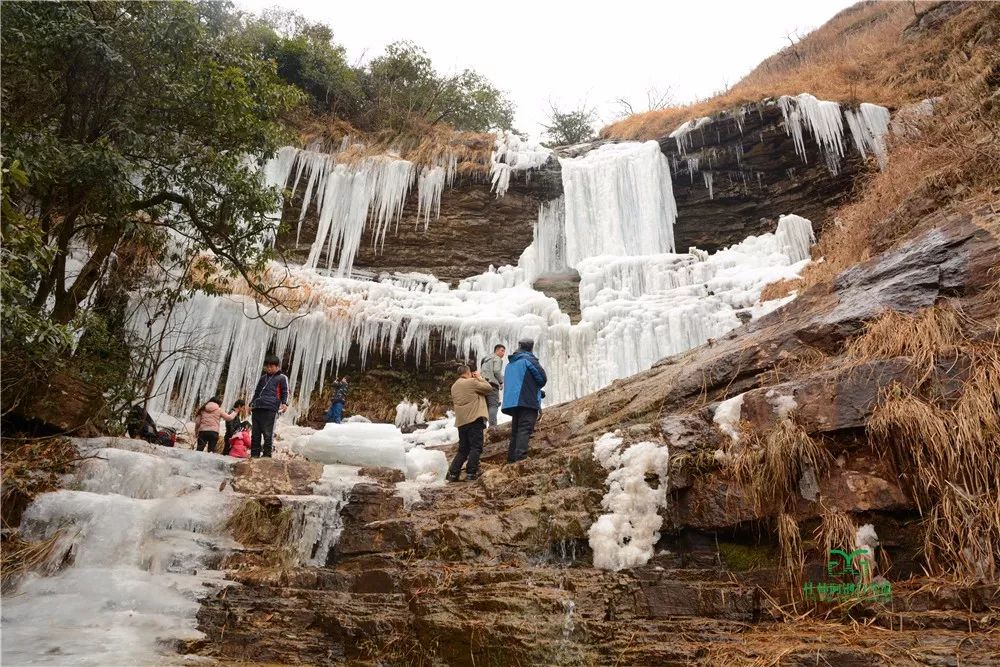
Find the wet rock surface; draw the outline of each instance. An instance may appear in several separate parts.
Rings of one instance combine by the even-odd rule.
[[[198,621],[207,638],[197,651],[222,660],[280,664],[445,664],[449,665],[672,664],[892,665],[896,664],[991,665],[1000,651],[996,628],[1000,598],[998,587],[922,581],[915,557],[921,542],[915,505],[886,458],[864,435],[864,423],[882,390],[894,382],[914,382],[912,359],[858,360],[845,356],[847,343],[887,307],[909,312],[948,296],[972,312],[989,311],[988,292],[999,251],[996,215],[964,213],[933,220],[894,249],[845,273],[832,287],[813,287],[787,306],[728,335],[577,401],[544,409],[526,461],[505,465],[507,426],[488,438],[480,480],[422,490],[423,501],[406,508],[388,477],[357,484],[341,514],[345,526],[328,568],[248,567],[233,570],[234,585],[204,603]],[[810,539],[824,511],[839,511],[878,525],[882,548],[892,562],[880,573],[893,583],[893,598],[885,604],[861,603],[849,609],[804,605],[801,591],[784,581],[771,510],[759,510],[713,454],[728,439],[711,422],[712,405],[745,391],[742,418],[760,430],[775,422],[779,396],[795,399],[790,419],[823,442],[835,459],[829,471],[799,485],[793,512],[806,542],[807,574],[821,578],[826,564],[821,542]],[[586,532],[602,510],[606,473],[593,458],[593,439],[616,429],[629,441],[660,440],[670,447],[676,463],[654,558],[643,566],[620,572],[594,570]],[[934,370],[944,388],[965,371],[961,362]]]

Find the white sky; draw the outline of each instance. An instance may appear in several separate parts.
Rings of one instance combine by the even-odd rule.
[[[298,11],[310,19],[331,25],[336,41],[347,47],[349,59],[365,61],[380,54],[388,43],[406,38],[424,47],[439,71],[450,72],[472,67],[508,93],[517,106],[515,127],[534,136],[541,132],[550,101],[564,109],[585,103],[597,109],[603,125],[616,117],[616,98],[628,97],[637,111],[646,109],[646,90],[670,88],[677,104],[703,98],[736,82],[759,62],[788,43],[785,34],[805,34],[851,4],[854,0],[620,0],[600,3],[545,0],[491,2],[366,0],[347,2],[303,0],[236,0],[239,7],[256,12],[275,5]]]

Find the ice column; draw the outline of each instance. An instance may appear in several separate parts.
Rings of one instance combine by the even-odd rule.
[[[673,251],[673,226],[677,213],[673,195],[669,166],[656,141],[642,143],[605,144],[581,158],[561,159],[565,201],[566,249],[566,263],[574,268],[580,260],[600,255],[643,255]]]

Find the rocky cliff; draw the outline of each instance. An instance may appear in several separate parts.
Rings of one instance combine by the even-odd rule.
[[[931,367],[914,355],[852,357],[852,344],[889,309],[911,315],[944,304],[965,314],[970,339],[987,340],[998,311],[993,285],[1000,221],[988,211],[933,215],[896,248],[806,292],[790,305],[715,341],[584,398],[544,411],[528,461],[504,466],[505,432],[487,443],[485,473],[479,481],[425,491],[422,501],[407,508],[395,494],[389,472],[368,471],[373,481],[356,486],[343,512],[344,530],[326,568],[261,569],[259,555],[244,553],[229,557],[235,584],[205,604],[198,619],[208,639],[188,649],[228,661],[329,664],[787,664],[994,664],[1000,645],[993,632],[1000,608],[1000,588],[983,583],[923,580],[922,531],[911,475],[870,432],[871,418],[892,387],[931,387],[950,401],[970,391],[971,366],[962,348],[940,348]],[[651,440],[666,443],[672,455],[662,533],[651,562],[623,573],[593,569],[587,531],[601,510],[606,474],[594,459],[594,439],[614,430],[628,441]],[[735,473],[718,454],[740,455],[711,417],[720,400],[743,395],[737,417],[745,448],[785,427],[818,444],[833,462],[825,470],[796,469],[784,506],[754,502],[765,489]],[[878,576],[893,583],[891,600],[812,604],[804,599],[803,582],[824,580],[832,517],[847,517],[848,525],[873,524],[880,538]],[[257,471],[256,494],[284,493],[293,463]],[[782,516],[794,516],[794,535],[782,534]]]

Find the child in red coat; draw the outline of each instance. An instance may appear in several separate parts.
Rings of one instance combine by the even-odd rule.
[[[230,446],[229,455],[238,458],[248,458],[251,444],[251,433],[247,430],[243,430],[233,435],[230,441]]]

